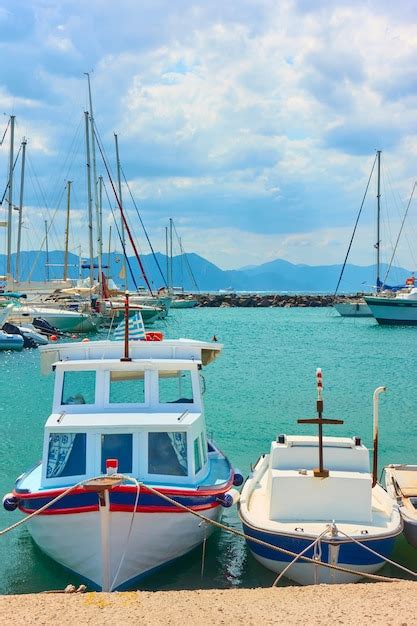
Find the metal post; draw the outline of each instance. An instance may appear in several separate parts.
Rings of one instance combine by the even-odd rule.
[[[373,434],[373,473],[372,488],[377,484],[378,476],[378,453],[379,417],[379,395],[387,390],[385,386],[380,386],[374,391],[373,398],[373,411],[374,415]]]
[[[124,357],[121,358],[121,362],[122,361],[128,362],[132,360],[129,356],[129,294],[126,290],[125,295],[125,322],[124,345]]]

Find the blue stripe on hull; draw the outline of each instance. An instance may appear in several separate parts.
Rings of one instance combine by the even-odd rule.
[[[322,561],[328,562],[329,556],[329,544],[336,545],[340,545],[338,563],[348,565],[374,565],[383,562],[380,558],[372,554],[357,544],[350,542],[338,542],[333,539],[331,542],[324,540],[321,541]],[[273,545],[293,552],[299,554],[315,539],[313,538],[302,538],[276,534],[258,530],[251,527],[242,522],[245,534]],[[270,560],[284,562],[288,562],[292,561],[294,557],[282,553],[262,545],[247,540],[248,546],[253,553]],[[385,557],[389,557],[394,547],[395,537],[388,537],[382,539],[370,540],[361,542]],[[313,548],[304,553],[306,557],[313,558],[314,554]]]
[[[387,325],[412,326],[417,325],[417,319],[415,320],[407,320],[393,319],[389,319],[375,318],[377,322],[381,325]]]
[[[98,505],[98,497],[96,492],[87,492],[73,495],[69,494],[51,506],[49,510],[55,510],[80,508]],[[171,496],[175,501],[190,507],[213,504],[216,500],[216,496],[176,496]],[[133,506],[135,502],[136,496],[136,492],[124,492],[110,491],[110,503],[113,505]],[[169,508],[174,506],[160,497],[154,494],[141,492],[139,498],[138,506],[153,506]],[[22,496],[21,503],[26,509],[37,510],[51,501],[52,497],[45,497],[25,499]]]

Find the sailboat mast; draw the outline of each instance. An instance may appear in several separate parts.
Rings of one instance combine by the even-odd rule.
[[[71,186],[72,182],[73,181],[67,181],[67,205],[66,218],[65,241],[64,266],[64,273],[63,278],[65,282],[68,277],[68,265],[69,233],[70,211]]]
[[[381,287],[380,282],[380,218],[380,196],[381,198],[380,189],[380,172],[381,156],[381,152],[379,149],[377,152],[377,222],[376,245],[375,243],[376,251],[376,288],[378,293]]]
[[[170,290],[169,273],[169,257],[168,236],[168,227],[165,227],[165,242],[166,262],[166,280],[168,292]]]
[[[15,116],[11,114],[10,119],[10,143],[9,166],[8,195],[8,209],[7,232],[7,259],[6,272],[9,280],[12,274],[11,267],[11,259],[12,237],[12,226],[13,204],[13,177],[14,155],[14,138]]]
[[[89,124],[89,113],[85,112],[85,128],[86,150],[87,187],[88,213],[89,244],[89,254],[90,258],[89,269],[89,278],[90,288],[92,288],[94,279],[93,274],[93,260],[94,256],[93,247],[93,235],[92,212],[91,171],[90,158]]]
[[[46,271],[46,278],[49,283],[50,278],[49,261],[49,254],[48,233],[48,224],[47,220],[44,221],[45,229],[45,240],[46,260],[46,265],[45,263]]]
[[[173,240],[172,236],[173,232],[173,221],[171,217],[169,221],[170,235],[170,240],[169,238],[170,246],[169,256],[170,262],[170,272],[169,283],[172,290],[173,288]]]
[[[91,88],[90,77],[89,73],[85,73],[87,77],[89,98],[90,116],[91,147],[91,151],[93,170],[93,178],[94,198],[96,222],[97,238],[98,275],[99,284],[101,283],[102,261],[102,242],[100,220],[99,198],[98,189],[98,183],[96,163],[95,141],[94,128],[94,119]]]
[[[118,142],[118,138],[117,134],[114,134],[115,141],[116,157],[117,169],[118,185],[118,189],[119,201],[120,207],[123,207],[122,197],[121,176],[121,170],[120,163]],[[124,282],[121,287],[125,288],[127,285],[127,274],[125,252],[126,248],[125,233],[124,221],[122,216],[121,223],[121,234],[123,253],[123,259],[122,274],[124,278]]]
[[[112,227],[110,224],[109,229],[109,237],[108,248],[107,275],[107,280],[109,280],[110,276],[110,272],[111,252],[111,241],[112,231]]]
[[[16,264],[16,281],[19,282],[20,280],[20,261],[21,241],[23,206],[24,182],[25,170],[25,166],[26,148],[27,142],[25,138],[23,138],[22,143],[21,179],[20,184],[19,214],[18,219],[18,234],[17,241]]]

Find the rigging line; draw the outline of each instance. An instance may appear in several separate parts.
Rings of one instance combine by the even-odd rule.
[[[194,285],[198,292],[200,291],[196,280],[190,264],[186,253],[184,251],[184,247],[183,249],[181,238],[180,238],[176,229],[175,223],[173,222],[174,231],[176,235],[179,244],[180,250],[180,252],[184,258],[189,272],[193,282],[194,282]]]
[[[121,171],[130,196],[143,229],[150,248],[156,264],[163,281],[166,288],[167,286],[166,278],[163,273],[159,262],[157,258],[143,221],[138,209],[137,205],[133,196],[128,182],[125,175],[123,168],[121,167]]]
[[[121,243],[123,254],[126,260],[127,265],[133,282],[135,287],[136,291],[138,291],[138,287],[132,267],[129,258],[126,253],[126,249],[125,244],[121,235],[120,229],[114,214],[113,208],[109,196],[105,182],[103,180],[103,185],[105,192],[110,208],[116,228],[120,243]]]
[[[377,159],[376,155],[372,167],[371,172],[367,183],[365,191],[356,220],[354,228],[348,248],[341,271],[335,291],[333,295],[336,296],[339,287],[341,282],[347,261],[356,232],[357,227],[364,204],[369,187]]]
[[[9,117],[7,125],[2,137],[1,141],[0,142],[0,146],[2,146],[6,136],[6,134],[10,124],[10,117]]]
[[[408,214],[409,208],[410,207],[417,184],[417,182],[415,182],[413,186],[412,190],[406,209],[401,225],[400,229],[390,261],[384,280],[384,285],[392,265],[397,248],[402,232],[406,218]]]
[[[8,179],[7,184],[0,202],[0,206],[2,206],[3,203],[10,184],[10,179],[9,181]],[[21,144],[20,146],[14,162],[12,170],[14,174],[14,172],[17,162],[21,149]]]
[[[112,177],[111,178],[109,167],[105,158],[103,150],[98,138],[94,127],[94,135],[96,139],[97,143],[107,174],[121,214],[123,222],[126,228],[127,233],[134,252],[142,273],[142,276],[147,286],[149,291],[152,296],[154,295],[151,286],[147,277],[139,254],[134,240],[129,227],[120,201],[115,188]]]

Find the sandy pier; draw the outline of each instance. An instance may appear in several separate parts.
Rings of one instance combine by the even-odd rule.
[[[362,626],[367,624],[412,626],[417,624],[417,582],[400,582],[345,585],[325,585],[305,587],[296,587],[187,591],[103,593],[13,595],[0,597],[1,623],[5,625],[14,624],[60,624],[64,625],[104,624],[119,625],[137,624],[146,625],[167,624],[171,625],[206,624],[254,624],[299,624],[318,625],[353,624]]]

